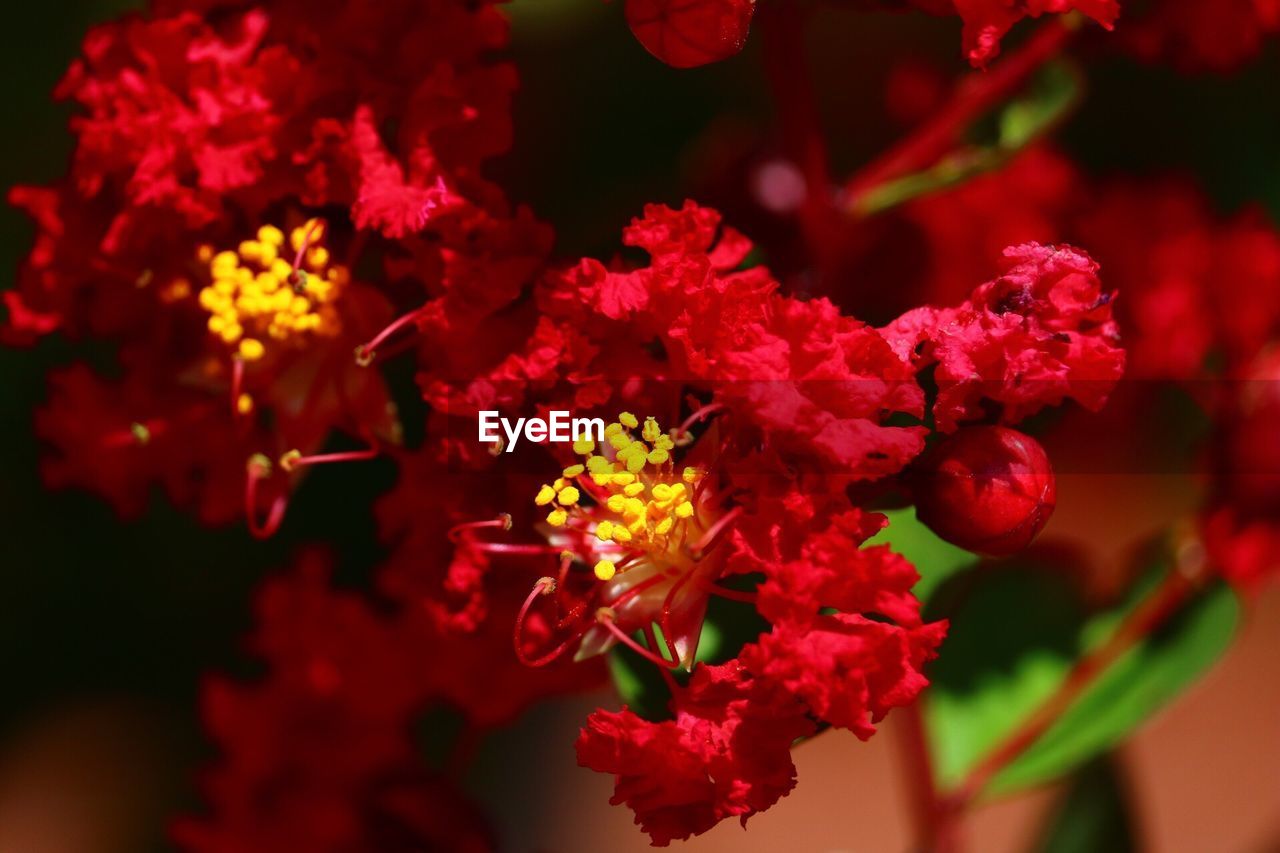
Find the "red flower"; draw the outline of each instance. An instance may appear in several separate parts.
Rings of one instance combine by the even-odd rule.
[[[1005,418],[1016,419],[1071,394],[1098,405],[1117,377],[1122,356],[1093,264],[1075,251],[1030,245],[1010,250],[1005,276],[979,288],[962,308],[932,310],[946,320],[877,330],[840,314],[830,302],[782,297],[766,269],[740,266],[751,245],[706,209],[687,202],[679,211],[653,205],[625,231],[624,240],[649,252],[649,264],[625,271],[588,260],[542,280],[535,294],[538,314],[520,320],[531,333],[523,348],[479,347],[422,375],[428,399],[451,421],[473,428],[476,408],[495,406],[510,412],[573,407],[583,414],[612,403],[662,416],[639,417],[626,410],[605,431],[605,441],[583,440],[557,466],[560,474],[529,490],[542,521],[531,525],[514,512],[512,530],[539,530],[546,545],[513,541],[476,523],[461,543],[494,559],[521,556],[539,576],[517,616],[517,646],[525,660],[540,666],[575,651],[583,659],[623,643],[665,670],[694,670],[689,687],[674,691],[674,722],[646,723],[630,712],[594,715],[579,745],[580,761],[620,776],[615,801],[627,801],[658,844],[704,830],[720,818],[757,812],[790,789],[792,770],[783,750],[792,733],[763,755],[741,753],[723,727],[768,719],[788,733],[809,717],[868,736],[889,709],[911,702],[927,682],[921,671],[945,633],[945,624],[922,625],[913,567],[884,547],[859,549],[885,522],[854,507],[846,487],[851,481],[882,481],[908,465],[924,447],[926,426],[890,424],[890,419],[923,418],[925,395],[916,374],[934,365],[953,383],[934,409],[941,425],[980,416],[982,398],[1006,401]],[[752,604],[773,626],[713,678],[696,659],[707,599],[714,594]],[[701,694],[724,682],[724,671],[734,674],[733,714],[709,718]],[[758,572],[765,580],[753,594],[725,588],[724,579]],[[1045,381],[1018,382],[1023,365],[1038,367]],[[531,643],[530,625],[554,626],[541,642]],[[955,341],[935,345],[936,329],[953,332]],[[458,381],[460,362],[480,371]]]
[[[182,818],[172,829],[177,842],[192,851],[253,853],[292,848],[352,852],[403,847],[485,852],[494,844],[477,811],[448,781],[426,768],[409,736],[409,722],[422,700],[422,684],[413,674],[423,667],[412,648],[403,643],[397,622],[380,619],[359,597],[330,590],[322,564],[309,557],[292,576],[270,583],[260,595],[259,630],[254,645],[271,665],[265,679],[254,685],[236,685],[213,679],[205,688],[204,707],[207,724],[223,755],[203,780],[212,812],[207,816]]]
[[[1038,17],[1043,14],[1063,14],[1078,12],[1091,18],[1109,30],[1121,11],[1118,0],[952,0],[964,23],[964,44],[967,57],[974,66],[982,66],[998,54],[1000,40],[1014,24],[1025,17]]]
[[[795,769],[790,757],[791,742],[815,730],[800,704],[786,692],[751,677],[739,663],[700,667],[673,702],[674,721],[650,723],[626,709],[620,712],[595,711],[577,741],[578,760],[583,765],[619,776],[612,804],[626,803],[637,813],[636,821],[658,847],[705,831],[727,817],[739,817],[744,825],[750,816],[769,807],[795,786]]]
[[[512,216],[501,194],[478,174],[482,161],[508,146],[511,69],[488,58],[506,40],[506,23],[490,5],[441,0],[371,4],[335,0],[320,14],[309,4],[282,1],[268,12],[236,2],[160,3],[157,17],[132,17],[95,29],[58,90],[83,108],[72,123],[79,140],[69,179],[52,189],[16,188],[10,197],[37,220],[39,240],[10,294],[5,339],[25,344],[56,329],[72,335],[110,335],[117,340],[128,406],[79,385],[78,400],[101,407],[73,414],[59,399],[40,422],[54,445],[77,441],[50,470],[61,481],[101,489],[132,511],[148,482],[159,481],[213,523],[231,517],[223,484],[238,477],[256,534],[268,534],[278,525],[296,470],[321,462],[367,457],[377,450],[315,455],[336,428],[372,445],[397,442],[399,429],[380,374],[361,367],[391,333],[413,321],[424,326],[431,306],[488,314],[486,298],[508,300],[545,256],[550,235],[524,212]],[[386,297],[348,273],[367,254],[382,260],[391,292],[419,302],[394,325]],[[322,224],[304,214],[311,205],[350,210]],[[161,440],[180,428],[190,449],[182,452]],[[353,233],[364,227],[398,240],[385,245]],[[392,115],[399,135],[391,142],[380,136]],[[264,218],[267,209],[278,212],[283,231]],[[125,472],[119,483],[106,483],[107,472]]]
[[[864,740],[875,734],[875,725],[893,708],[911,704],[929,683],[922,671],[924,663],[932,659],[948,628],[944,621],[908,629],[850,614],[841,613],[829,616],[817,616],[807,624],[783,623],[761,637],[758,644],[745,646],[740,657],[744,666],[763,681],[780,684],[804,702],[815,717],[851,731]]]
[[[984,399],[1001,404],[1001,420],[1011,424],[1070,397],[1093,411],[1101,407],[1124,370],[1124,354],[1112,313],[1113,292],[1104,292],[1096,274],[1097,266],[1088,256],[1072,248],[1027,244],[1005,250],[1002,276],[976,289],[968,303],[956,309],[921,308],[908,313],[884,329],[900,356],[912,359],[920,369],[935,362],[939,393],[933,411],[939,431],[952,432],[960,421],[981,417]]]

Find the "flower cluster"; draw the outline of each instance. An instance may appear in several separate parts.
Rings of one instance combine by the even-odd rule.
[[[57,93],[82,107],[72,126],[79,140],[70,176],[50,188],[15,188],[10,199],[33,216],[38,239],[14,290],[6,291],[6,339],[23,344],[49,332],[107,337],[118,344],[116,377],[100,377],[77,367],[53,378],[51,404],[40,416],[40,432],[59,452],[47,465],[50,482],[86,486],[109,495],[124,514],[138,512],[154,484],[213,523],[267,511],[262,533],[278,524],[293,471],[307,466],[335,428],[375,447],[399,441],[398,418],[381,376],[353,360],[352,351],[381,341],[378,333],[392,317],[392,296],[417,307],[461,290],[467,303],[512,291],[545,256],[548,233],[526,213],[510,211],[500,193],[478,174],[481,163],[508,146],[512,69],[488,56],[506,38],[506,23],[490,4],[408,3],[273,3],[269,10],[232,3],[160,3],[153,13],[93,30]],[[394,145],[383,137],[394,124]]]
[[[300,472],[313,465],[386,456],[400,477],[375,510],[388,557],[369,596],[334,590],[317,555],[263,590],[255,648],[269,669],[257,684],[208,683],[204,709],[224,756],[206,778],[211,815],[183,820],[174,831],[191,850],[489,848],[491,840],[445,772],[422,758],[407,731],[423,712],[444,707],[464,720],[458,763],[473,740],[543,697],[596,683],[604,653],[637,656],[663,673],[666,712],[595,711],[577,741],[581,764],[617,776],[615,796],[659,845],[768,808],[795,785],[791,744],[832,726],[868,739],[887,713],[916,700],[948,626],[922,618],[914,566],[887,546],[865,544],[888,523],[873,501],[938,478],[920,512],[943,537],[997,555],[1024,547],[1044,524],[1055,497],[1043,450],[1010,427],[1065,400],[1098,410],[1125,370],[1113,299],[1088,253],[1021,229],[1064,222],[1057,209],[1023,221],[978,183],[902,212],[934,251],[934,290],[879,327],[858,320],[830,299],[792,296],[752,256],[753,244],[708,207],[651,205],[623,231],[623,244],[648,260],[548,264],[550,232],[480,174],[485,162],[508,147],[513,70],[490,55],[506,43],[506,23],[491,3],[472,0],[281,0],[261,8],[238,0],[159,0],[151,12],[95,29],[58,92],[79,105],[72,172],[56,185],[11,192],[37,224],[37,242],[6,302],[5,340],[26,345],[49,333],[109,339],[116,363],[109,378],[77,365],[54,374],[36,427],[51,447],[47,480],[96,489],[125,514],[140,512],[155,486],[211,524],[241,516],[260,538],[277,531]],[[676,66],[700,65],[740,49],[755,3],[628,0],[625,14],[643,43]],[[478,411],[566,410],[610,418],[601,441],[579,436],[561,457],[533,445],[501,456],[470,439]],[[1021,17],[1078,11],[1110,26],[1116,2],[920,2],[912,4],[964,18],[967,57],[982,66]],[[409,449],[381,362],[411,351],[426,409],[426,440]],[[739,644],[708,651],[703,642],[712,597],[724,599],[760,627]],[[957,523],[975,477],[1009,470],[984,526]],[[363,448],[322,453],[336,431]],[[1215,327],[1194,350],[1200,360],[1225,334]],[[989,219],[952,215],[962,196]],[[1065,232],[1106,239],[1081,219]],[[1273,334],[1268,326],[1250,330],[1253,351]],[[1260,253],[1265,236],[1236,235]]]
[[[1096,408],[1124,368],[1110,306],[1088,257],[1070,248],[1028,244],[1007,251],[1000,275],[954,309],[921,309],[880,330],[843,315],[829,301],[784,297],[763,267],[742,265],[751,244],[707,209],[688,202],[680,210],[652,205],[624,231],[624,242],[650,254],[647,266],[611,269],[592,259],[543,278],[528,318],[529,343],[515,352],[497,349],[477,376],[452,382],[448,363],[423,372],[427,397],[443,418],[472,422],[480,408],[631,407],[605,429],[603,446],[582,436],[554,479],[529,490],[534,517],[513,511],[515,530],[542,530],[543,549],[488,536],[466,539],[468,546],[510,556],[517,549],[546,570],[526,599],[521,620],[538,614],[557,629],[530,662],[543,665],[571,652],[582,659],[623,644],[663,670],[693,675],[671,680],[670,720],[646,720],[631,710],[593,713],[578,743],[581,763],[618,776],[617,794],[658,845],[704,831],[728,816],[747,818],[789,792],[794,780],[789,745],[819,724],[847,728],[865,739],[890,709],[910,702],[927,683],[921,667],[935,652],[946,625],[922,622],[912,566],[885,546],[861,547],[886,521],[852,502],[848,485],[880,486],[919,456],[931,431],[949,433],[980,419],[1012,423],[1067,397]],[[699,639],[710,595],[753,606],[770,627],[725,662],[698,662]],[[926,371],[935,376],[933,400],[918,379]],[[730,584],[741,577],[755,587],[745,591]]]

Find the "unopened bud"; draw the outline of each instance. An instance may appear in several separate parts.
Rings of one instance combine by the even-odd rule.
[[[1048,521],[1056,503],[1056,485],[1050,461],[1042,446],[1035,439],[1013,429],[997,426],[968,427],[943,440],[926,458],[914,489],[918,517],[940,537],[964,549],[992,556],[1007,556],[1027,547]]]

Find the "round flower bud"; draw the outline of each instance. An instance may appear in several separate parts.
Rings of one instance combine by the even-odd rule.
[[[755,6],[755,0],[625,0],[625,15],[632,32],[647,51],[660,60],[676,68],[689,68],[721,60],[738,53],[745,43]]]
[[[917,516],[940,537],[964,549],[992,556],[1005,556],[1026,548],[1046,523],[1056,504],[1056,487],[1051,465],[1044,448],[1034,439],[1016,430],[998,426],[968,427],[945,439],[927,456],[915,485]]]

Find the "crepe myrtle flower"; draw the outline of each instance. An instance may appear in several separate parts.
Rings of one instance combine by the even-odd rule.
[[[784,297],[764,267],[742,265],[751,244],[708,209],[689,202],[677,210],[653,204],[624,231],[624,242],[649,252],[647,266],[610,268],[590,259],[542,278],[525,321],[524,348],[444,353],[421,377],[438,418],[470,420],[492,408],[574,409],[585,416],[618,404],[601,441],[580,435],[545,480],[531,483],[524,501],[492,520],[480,518],[453,527],[457,546],[540,569],[514,623],[515,646],[523,660],[536,667],[626,647],[662,671],[672,695],[667,719],[646,719],[629,709],[592,713],[578,743],[579,761],[618,778],[614,802],[628,804],[657,845],[702,832],[726,817],[748,818],[790,791],[795,779],[789,752],[793,740],[832,725],[869,738],[887,711],[912,702],[927,682],[923,669],[945,635],[945,623],[924,623],[912,589],[916,569],[885,545],[863,546],[887,521],[864,506],[868,497],[895,486],[934,438],[992,420],[1009,423],[1068,398],[1099,407],[1124,366],[1110,307],[1090,258],[1073,248],[1027,244],[1006,251],[1001,274],[954,308],[922,308],[879,330],[842,314],[827,300]],[[700,662],[698,648],[709,600],[718,595],[762,616],[768,627],[721,664]],[[1026,535],[996,543],[1010,548],[1030,540],[1049,503],[1044,499],[1011,525],[1012,502],[1000,522]],[[464,464],[502,464],[508,455],[459,449]],[[541,643],[528,643],[529,621],[552,628]],[[953,508],[971,519],[982,505]]]
[[[317,15],[311,5],[286,1],[255,9],[238,2],[156,2],[145,15],[131,15],[92,30],[55,94],[77,106],[71,124],[77,142],[68,177],[47,187],[15,187],[9,198],[36,223],[36,243],[4,300],[7,315],[0,338],[24,346],[56,331],[74,340],[106,338],[116,359],[102,375],[80,364],[52,374],[48,404],[37,415],[38,432],[52,450],[42,462],[48,483],[86,487],[107,496],[123,515],[140,513],[155,486],[212,525],[247,516],[253,534],[267,537],[278,527],[298,474],[311,465],[367,458],[399,440],[398,419],[380,371],[365,369],[408,303],[410,321],[422,317],[422,305],[486,288],[500,299],[523,283],[544,258],[550,234],[526,212],[510,210],[501,194],[479,175],[480,163],[508,147],[512,69],[491,53],[506,42],[506,22],[492,4],[439,0],[374,4],[339,0]],[[345,434],[358,449],[323,453],[333,433]],[[412,50],[386,51],[386,44],[413,44]],[[393,116],[398,135],[385,136]]]

